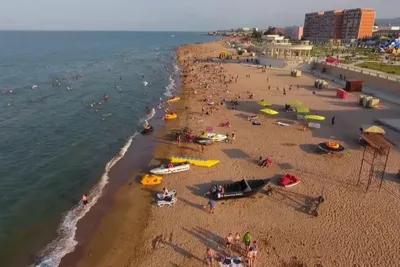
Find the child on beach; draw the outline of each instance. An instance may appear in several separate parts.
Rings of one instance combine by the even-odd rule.
[[[212,248],[207,248],[206,251],[206,260],[207,266],[212,267],[214,264],[214,260],[215,254],[214,250],[210,249]]]

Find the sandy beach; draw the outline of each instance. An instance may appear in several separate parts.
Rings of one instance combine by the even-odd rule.
[[[301,77],[290,77],[290,69],[260,69],[251,65],[211,62],[202,59],[217,57],[220,51],[225,49],[223,41],[183,46],[177,52],[183,71],[181,78],[181,100],[171,107],[180,117],[176,120],[166,122],[166,127],[155,134],[158,144],[148,168],[134,174],[117,193],[113,206],[101,222],[98,230],[84,251],[78,266],[137,266],[150,267],[169,266],[173,267],[206,266],[205,257],[206,248],[211,248],[219,255],[246,256],[242,242],[229,253],[225,248],[225,237],[230,233],[243,235],[249,231],[259,247],[255,266],[368,266],[396,266],[400,260],[397,246],[400,242],[400,232],[397,221],[400,216],[399,208],[400,182],[396,177],[400,155],[396,148],[391,151],[386,170],[386,179],[379,191],[379,181],[375,180],[366,193],[367,176],[363,175],[362,184],[357,184],[363,149],[357,142],[361,125],[372,124],[376,119],[398,117],[400,107],[383,101],[379,109],[365,109],[357,105],[358,96],[351,93],[345,101],[336,97],[335,85],[331,84],[327,90],[313,92],[315,77],[305,74]],[[264,190],[251,197],[217,202],[214,214],[210,214],[202,207],[208,203],[204,195],[210,188],[211,184],[237,181],[244,179],[271,179],[269,185],[273,189],[270,195]],[[221,160],[219,164],[210,168],[193,167],[190,171],[166,176],[160,186],[148,187],[139,185],[140,177],[173,155]],[[178,144],[171,133],[182,130],[186,127],[198,134],[211,126],[216,133],[236,135],[232,143],[219,143],[207,146],[203,153],[197,144],[187,143]],[[284,112],[284,104],[292,100],[301,101],[312,113],[327,117],[319,129],[303,131],[303,122],[296,120],[296,114]],[[172,207],[158,208],[153,202],[155,192],[160,192],[163,187],[178,190],[178,202]],[[315,154],[316,143],[335,141],[341,143],[347,149],[341,156]],[[277,182],[278,178],[287,172],[301,178],[301,183],[291,188],[280,187]],[[267,100],[279,114],[274,116],[258,112],[263,108],[256,103],[261,100]],[[317,217],[310,215],[312,204],[320,195],[326,199],[319,209]],[[273,164],[267,168],[260,168],[256,162],[260,156],[270,158]],[[398,134],[387,129],[387,137],[395,143],[400,140]],[[205,115],[209,106],[204,99],[218,103],[225,100],[224,105],[217,105]],[[257,121],[262,124],[256,127],[246,118],[252,115],[258,115]],[[220,123],[229,122],[232,127],[219,127]],[[278,126],[277,121],[288,123],[288,127]],[[231,105],[230,101],[236,99],[238,105]],[[331,125],[331,117],[335,117],[335,125]]]

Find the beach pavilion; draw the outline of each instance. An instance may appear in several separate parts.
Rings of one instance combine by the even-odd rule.
[[[313,47],[308,41],[302,41],[297,44],[293,44],[289,42],[289,39],[287,39],[283,36],[275,35],[266,35],[262,36],[263,42],[262,48],[264,52],[262,53],[271,57],[283,58],[287,59],[292,58],[309,58],[311,54],[311,51]]]

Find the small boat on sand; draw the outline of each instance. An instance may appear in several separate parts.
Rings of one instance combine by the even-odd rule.
[[[188,162],[196,166],[205,167],[211,167],[219,163],[221,161],[217,160],[210,160],[197,158],[187,157],[176,157],[174,156],[169,160],[173,163],[184,163]]]
[[[296,185],[300,183],[301,182],[300,178],[297,177],[289,174],[286,174],[282,176],[279,181],[282,186],[287,187],[291,187]]]
[[[190,164],[176,164],[178,165],[168,166],[170,167],[162,165],[149,171],[152,173],[155,174],[159,174],[159,175],[175,173],[186,171],[190,170]]]
[[[216,142],[226,142],[227,140],[227,136],[225,135],[213,133],[206,133],[202,135],[201,134],[200,138],[209,139],[210,139]]]
[[[258,192],[264,188],[264,187],[269,181],[268,179],[264,179],[248,180],[243,179],[241,181],[223,185],[212,185],[210,191],[205,194],[205,196],[214,200],[220,200],[236,198],[247,197],[252,195]]]
[[[196,138],[195,137],[194,142],[202,145],[210,145],[214,143],[215,142],[211,139],[205,138]]]

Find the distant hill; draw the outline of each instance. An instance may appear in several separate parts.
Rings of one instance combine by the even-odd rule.
[[[398,18],[384,19],[377,19],[375,20],[375,24],[379,25],[380,26],[387,26],[390,22],[391,26],[400,26],[400,17],[396,17]]]

